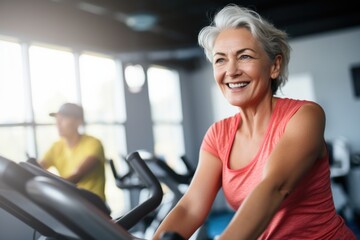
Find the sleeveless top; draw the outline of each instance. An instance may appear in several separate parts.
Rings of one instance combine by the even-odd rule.
[[[294,239],[303,240],[307,239],[311,240],[318,239],[341,239],[345,240],[357,239],[345,224],[343,219],[337,213],[333,201],[331,189],[329,160],[327,155],[320,160],[319,158],[312,168],[302,179],[293,191],[283,202],[266,229],[258,239]],[[208,130],[202,142],[201,148],[219,158],[222,162],[222,186],[225,197],[229,204],[234,210],[238,209],[241,204],[258,183],[262,180],[262,173],[271,152],[281,137],[288,122],[301,106],[310,102],[303,100],[297,100],[285,98],[279,98],[277,101],[262,143],[255,157],[245,166],[239,169],[229,169],[229,157],[236,132],[241,121],[240,113],[214,123]]]

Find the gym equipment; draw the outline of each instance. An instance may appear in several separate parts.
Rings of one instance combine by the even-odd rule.
[[[187,186],[191,181],[194,171],[184,155],[181,158],[188,170],[185,174],[179,174],[172,169],[165,161],[147,152],[147,157],[143,157],[144,161],[160,182],[161,184],[165,186],[164,195],[162,202],[158,208],[150,214],[145,217],[142,221],[138,223],[137,228],[132,229],[132,233],[137,236],[147,239],[151,237],[163,219],[183,195],[183,191],[179,187],[183,185]],[[131,191],[137,191],[139,197],[142,190],[147,191],[136,179],[132,174],[126,174],[122,177],[119,176],[114,163],[110,160],[110,165],[114,176],[117,187]],[[141,199],[139,199],[140,203]]]
[[[351,216],[351,211],[352,211],[348,192],[348,188],[347,177],[351,169],[350,166],[350,149],[349,144],[346,138],[342,137],[338,137],[326,142],[329,158],[330,168],[331,186],[334,203],[337,213],[341,215],[344,219],[349,220]]]
[[[38,231],[47,239],[110,239],[140,239],[133,236],[127,231],[145,216],[156,208],[161,202],[163,194],[160,184],[156,178],[147,166],[142,160],[136,151],[127,157],[127,160],[138,176],[151,191],[151,196],[145,201],[120,218],[114,221],[106,214],[83,196],[78,189],[70,184],[66,184],[51,176],[39,176],[34,174],[17,164],[5,158],[0,157],[0,174],[1,184],[0,193],[1,199],[7,201],[1,201],[1,207]]]
[[[350,203],[353,210],[353,213],[355,220],[356,218],[360,227],[360,189],[359,185],[360,179],[360,154],[353,154],[351,158],[351,169],[349,172],[348,178],[349,188],[349,193]]]
[[[122,190],[128,192],[130,200],[129,199],[130,204],[127,204],[130,209],[131,209],[133,204],[131,200],[131,199],[136,198],[138,198],[139,193],[143,190],[147,188],[146,187],[138,177],[129,164],[126,160],[126,157],[122,156],[121,157],[121,158],[127,166],[127,172],[121,176],[120,175],[116,169],[115,162],[111,159],[109,159],[108,162],[111,168],[115,181],[116,186]],[[152,212],[146,216],[132,228],[128,230],[133,233],[140,232],[142,232],[144,228],[145,229],[148,224],[146,224],[150,221],[148,220],[153,218],[154,212]],[[135,206],[139,203],[137,202]]]
[[[165,194],[161,205],[154,211],[146,217],[146,222],[140,222],[141,226],[136,230],[141,229],[138,231],[133,231],[133,234],[143,238],[148,239],[152,236],[159,225],[173,207],[174,207],[185,191],[183,187],[187,188],[192,178],[195,171],[186,156],[184,155],[180,157],[187,169],[186,173],[180,174],[176,172],[162,159],[150,153],[146,152],[143,158],[145,162],[162,184],[168,191],[164,190]],[[214,239],[217,235],[221,233],[231,219],[234,214],[235,213],[227,208],[225,209],[217,210],[210,213],[204,225],[200,228],[194,234],[191,239],[202,240],[207,239]],[[141,186],[135,187],[131,184],[132,187],[127,187],[125,182],[132,182],[119,177],[114,164],[112,168],[118,187],[127,189],[131,191],[133,190],[137,191],[141,190]],[[181,239],[174,233],[168,233],[162,237],[167,238]]]
[[[30,158],[25,162],[21,162],[18,164],[33,174],[37,176],[43,176],[57,179],[57,180],[63,184],[67,185],[71,185],[72,188],[76,188],[75,192],[76,191],[79,191],[80,194],[91,202],[102,211],[106,214],[110,216],[111,210],[101,198],[97,195],[96,194],[84,189],[78,188],[77,189],[76,185],[70,182],[65,180],[58,176],[48,171],[45,171],[34,158]]]
[[[160,238],[162,239],[160,240],[185,240],[185,238],[184,238],[179,234],[176,232],[166,232],[162,234],[161,234]]]
[[[147,173],[142,170],[136,165],[134,166],[131,160],[135,158],[139,158],[141,156],[137,156],[136,157],[137,153],[133,153],[128,156],[128,158],[124,158],[129,168],[129,172],[123,176],[116,179],[118,180],[116,183],[124,188],[141,188],[146,189],[150,192],[150,196],[156,195],[160,195],[160,193],[155,192],[159,189],[153,187],[154,182],[151,185],[149,180],[143,179],[146,175],[152,172]],[[38,164],[31,161],[21,162],[20,165],[24,166],[37,175],[49,176],[57,178],[64,182],[64,180],[55,175],[43,170]],[[80,190],[82,195],[93,203],[107,214],[111,214],[104,208],[107,208],[102,200],[94,194],[88,191],[84,190]],[[113,220],[128,230],[135,225],[137,221],[129,221],[129,214],[128,212],[126,217],[122,216],[117,218]],[[141,206],[138,206],[130,211],[130,213],[137,215],[136,209],[140,208],[141,212],[143,210]],[[151,197],[143,204],[150,204],[152,200],[156,200],[161,202],[161,199],[153,199]],[[30,162],[40,167],[40,168],[29,165],[27,162]],[[134,183],[134,178],[129,183],[129,177],[132,176],[136,178]],[[115,167],[114,166],[111,159],[109,159],[111,168]],[[155,205],[153,208],[155,209]]]
[[[10,160],[0,157],[0,205],[3,209],[34,229],[44,236],[48,237],[48,239],[76,239],[76,235],[62,224],[55,218],[35,203],[29,199],[26,189],[26,183],[35,176]]]

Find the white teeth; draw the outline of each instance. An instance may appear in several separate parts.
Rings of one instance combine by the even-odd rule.
[[[244,87],[249,84],[246,82],[242,82],[240,83],[230,83],[227,85],[231,88],[239,88]]]

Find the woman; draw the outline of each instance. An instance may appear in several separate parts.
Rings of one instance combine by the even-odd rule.
[[[277,90],[286,82],[290,48],[286,33],[276,28],[252,10],[234,5],[228,5],[216,14],[213,24],[202,29],[199,35],[199,42],[213,66],[214,77],[221,91],[230,104],[238,107],[239,113],[213,124],[206,133],[200,151],[197,170],[187,192],[161,224],[155,234],[154,239],[158,239],[162,233],[170,231],[176,232],[188,239],[206,220],[218,190],[222,187],[227,200],[236,212],[233,218],[218,239],[222,240],[237,239],[313,239],[356,239],[343,220],[336,212],[331,194],[328,155],[324,138],[325,116],[322,107],[313,102],[278,98],[274,96]]]

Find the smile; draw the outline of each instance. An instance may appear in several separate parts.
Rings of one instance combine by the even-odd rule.
[[[249,83],[250,82],[242,82],[238,83],[230,83],[226,84],[228,87],[232,89],[237,88],[242,88],[246,87]]]

